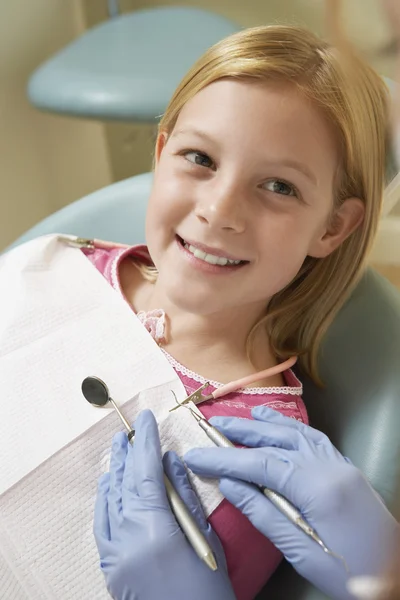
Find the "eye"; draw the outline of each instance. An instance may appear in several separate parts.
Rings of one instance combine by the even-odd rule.
[[[293,196],[297,196],[297,192],[295,188],[290,184],[289,184],[284,181],[277,179],[272,179],[265,183],[263,187],[269,191],[280,195]]]
[[[207,154],[192,150],[186,152],[183,154],[186,159],[187,160],[192,163],[199,166],[209,168],[213,168],[214,164],[211,158]]]

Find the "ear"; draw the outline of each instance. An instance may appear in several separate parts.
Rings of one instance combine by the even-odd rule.
[[[168,133],[164,131],[160,131],[158,134],[155,147],[155,165],[157,165],[159,161],[162,152],[165,147],[166,144],[168,139]]]
[[[316,258],[323,258],[327,256],[337,249],[343,241],[347,238],[360,226],[364,219],[365,209],[364,203],[358,198],[347,198],[341,205],[332,215],[324,233],[321,237],[313,242],[310,248],[309,255]]]

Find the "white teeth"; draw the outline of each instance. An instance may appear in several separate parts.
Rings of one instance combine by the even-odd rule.
[[[189,251],[197,258],[204,260],[206,256],[206,253],[200,250],[193,247],[194,246],[189,246]]]
[[[229,265],[237,265],[242,261],[238,260],[232,260],[227,258],[205,253],[199,249],[192,245],[190,245],[184,242],[184,247],[196,257],[210,264],[218,265],[222,266]]]

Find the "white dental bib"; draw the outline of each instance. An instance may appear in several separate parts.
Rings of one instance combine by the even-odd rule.
[[[172,389],[180,401],[186,396],[184,387],[170,364],[123,298],[118,295],[80,250],[69,247],[52,235],[29,242],[0,257],[0,512],[0,597],[5,600],[56,600],[108,599],[92,531],[93,510],[98,477],[106,470],[112,435],[123,428],[113,410],[95,408],[88,404],[81,393],[81,382],[87,375],[95,375],[106,381],[112,395],[131,422],[144,407],[152,408],[159,424],[163,450],[173,449],[181,455],[194,446],[211,446],[210,442],[187,410],[168,412],[175,402]],[[192,477],[207,516],[223,500],[216,483]]]

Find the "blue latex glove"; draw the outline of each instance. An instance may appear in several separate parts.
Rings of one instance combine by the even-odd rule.
[[[360,471],[338,452],[323,433],[265,407],[257,407],[252,410],[253,420],[223,417],[214,417],[210,421],[230,439],[248,447],[244,449],[208,448],[191,450],[184,457],[188,466],[199,475],[220,478],[220,488],[225,497],[248,517],[255,527],[271,540],[298,572],[331,598],[343,600],[351,597],[346,588],[348,576],[342,562],[324,553],[322,549],[279,512],[276,507],[248,482],[264,485],[280,493],[296,506],[330,549],[345,558],[352,575],[374,575],[385,569],[394,538],[399,534],[397,523]]]
[[[110,467],[110,472],[100,478],[94,518],[94,533],[100,557],[100,562],[106,581],[107,588],[114,600],[158,600],[162,598],[180,600],[235,600],[227,573],[224,553],[217,537],[205,519],[201,506],[187,478],[185,468],[175,453],[167,453],[164,458],[164,468],[171,482],[189,508],[214,551],[219,570],[213,572],[201,561],[190,546],[171,512],[163,481],[163,467],[158,429],[155,419],[150,410],[140,413],[135,425],[136,432],[134,446],[129,445],[125,433],[118,433],[113,440]]]

